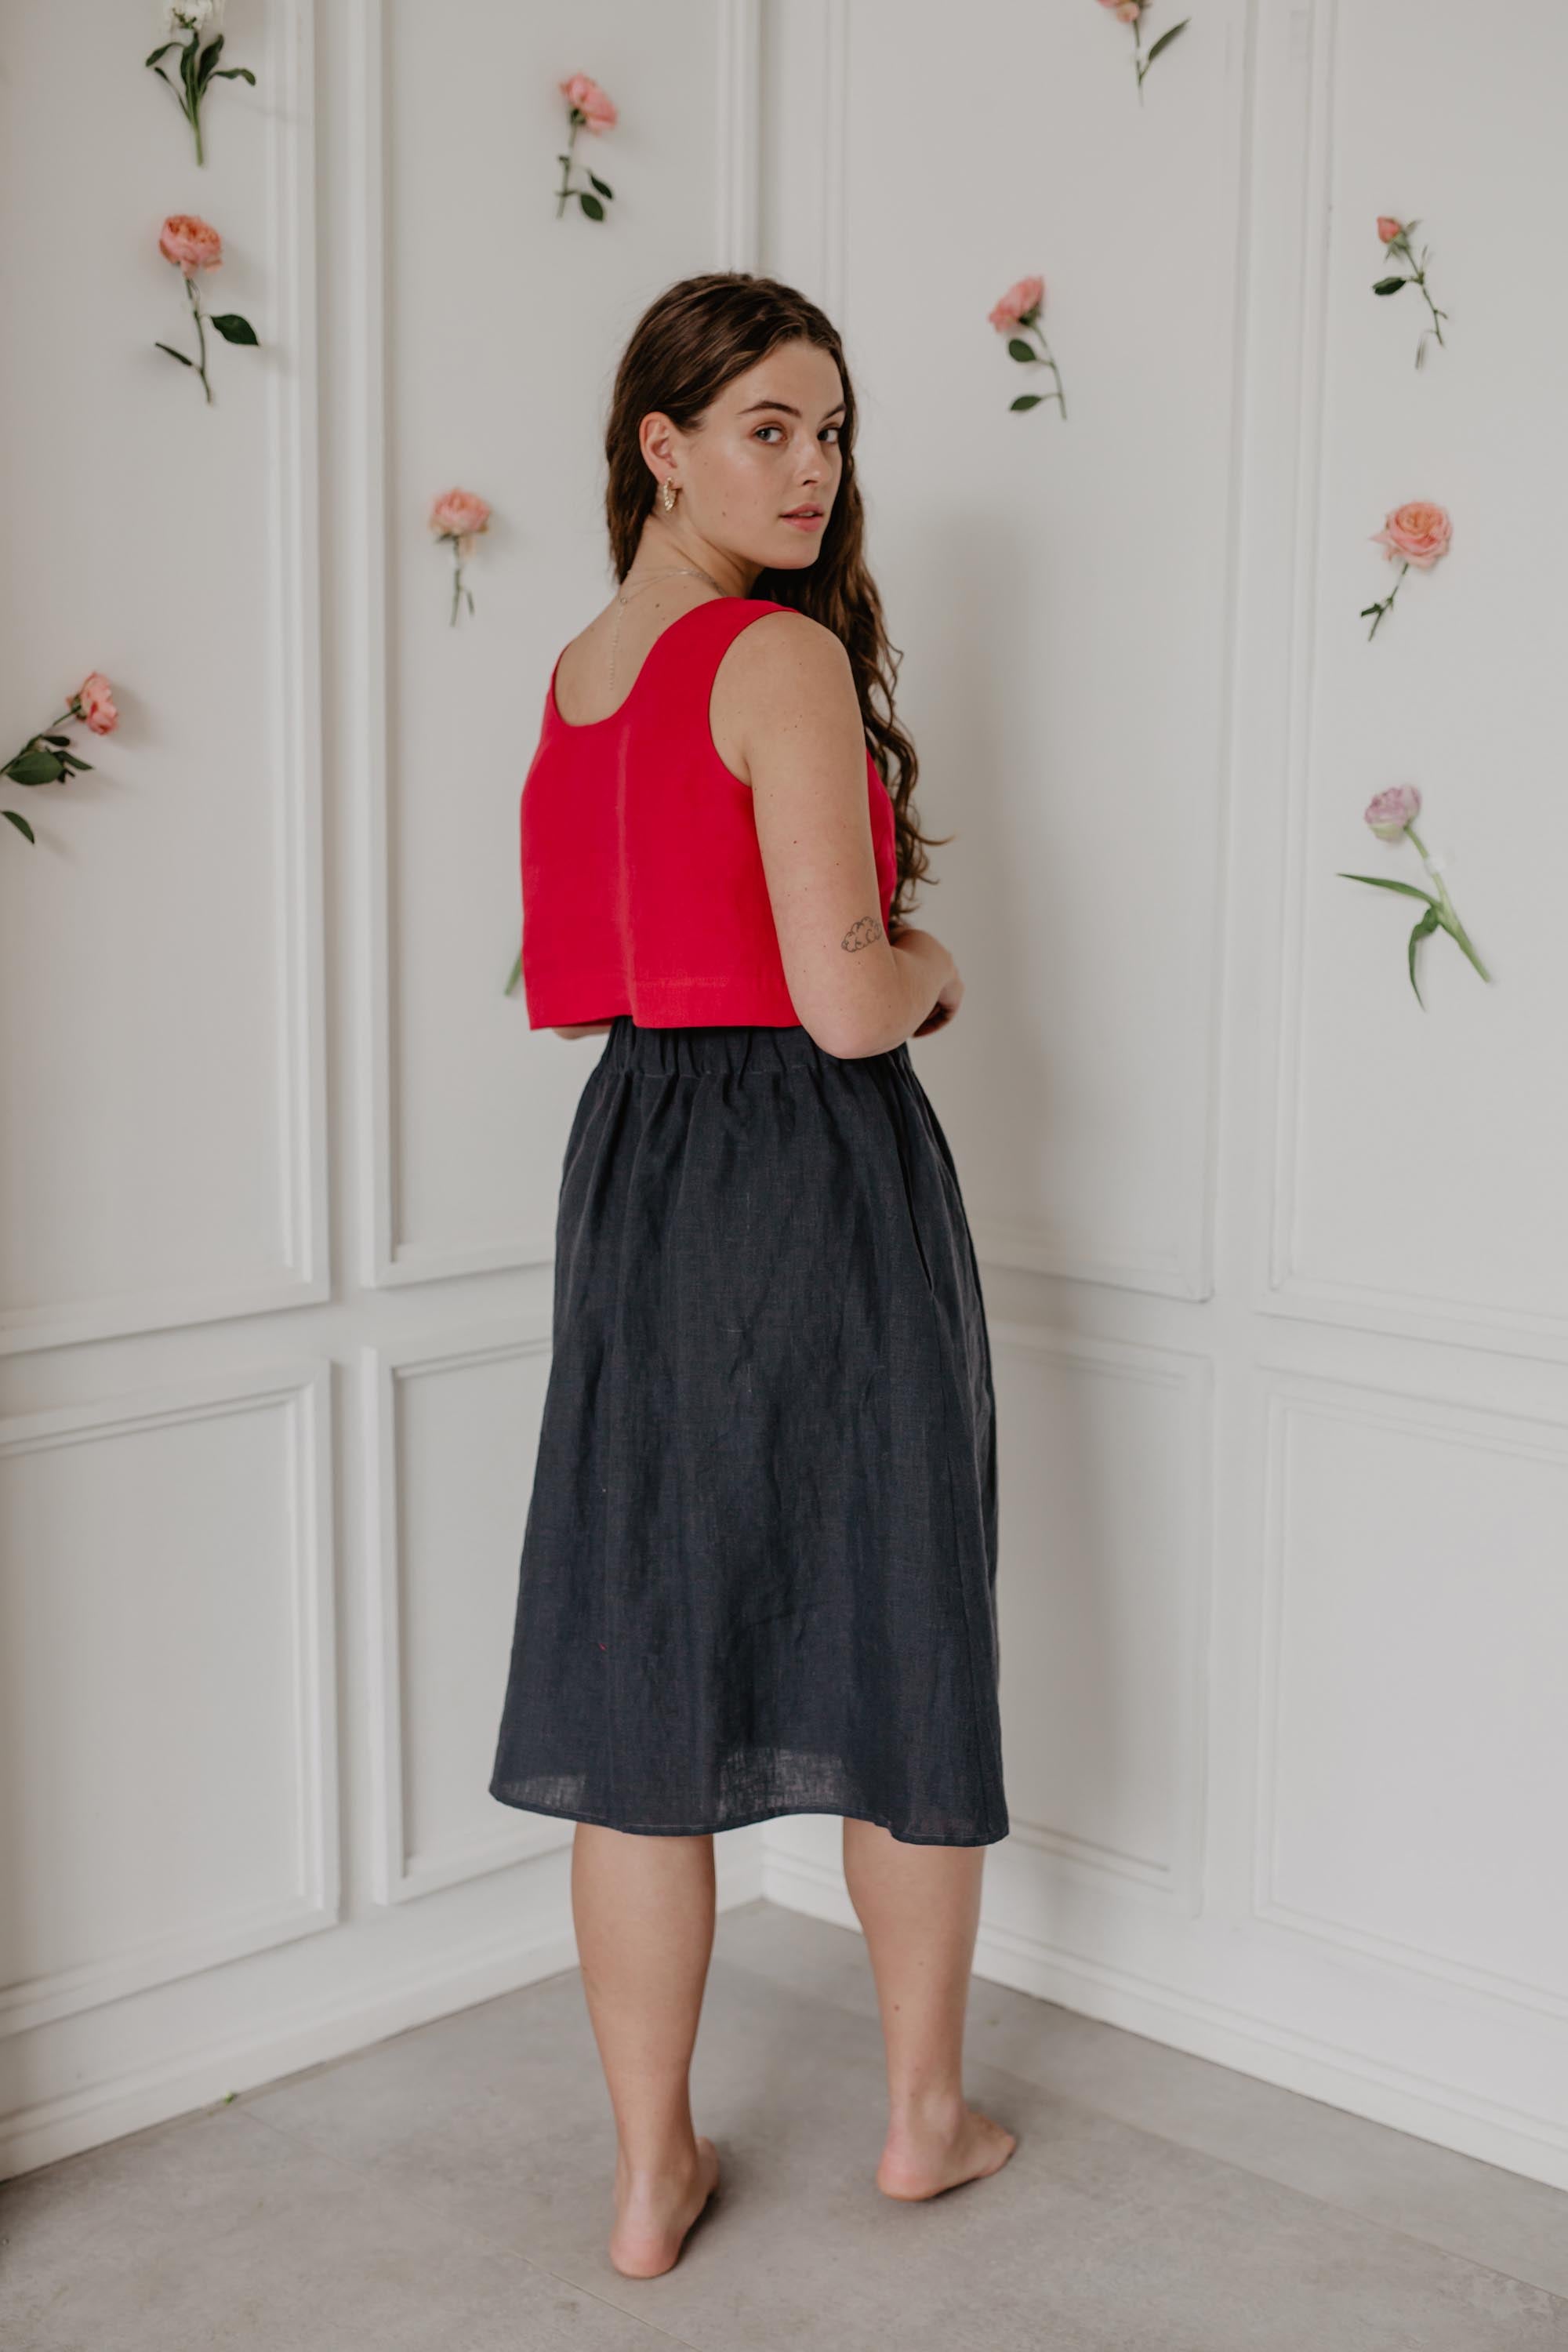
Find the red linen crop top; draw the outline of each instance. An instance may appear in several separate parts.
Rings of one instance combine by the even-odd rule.
[[[541,735],[522,787],[520,824],[523,913],[522,971],[530,1028],[566,1026],[629,1013],[637,1027],[723,1024],[801,1025],[787,990],[757,835],[751,790],[721,761],[710,732],[709,698],[721,657],[740,631],[765,612],[791,609],[773,600],[726,596],[688,608],[656,637],[621,705],[602,719],[574,725],[563,720],[554,701],[555,665],[546,693]],[[868,794],[883,929],[897,884],[893,804],[867,747]]]

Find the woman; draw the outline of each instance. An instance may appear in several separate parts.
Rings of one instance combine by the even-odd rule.
[[[952,1021],[963,988],[947,948],[900,917],[927,845],[909,810],[917,761],[891,713],[891,660],[862,545],[853,393],[837,336],[817,307],[775,280],[723,272],[679,282],[638,322],[619,368],[607,434],[609,532],[618,594],[556,660],[522,799],[523,970],[531,1027],[607,1036],[575,1111],[563,1166],[554,1267],[553,1342],[491,1794],[504,1802],[574,1820],[572,1900],[585,1992],[619,2133],[612,2263],[630,2277],[668,2271],[719,2179],[714,2144],[693,2131],[688,2078],[714,1927],[713,1832],[796,1811],[842,1815],[845,1877],[868,1943],[886,2037],[891,2113],[876,2182],[891,2198],[921,2199],[1000,2168],[1016,2141],[963,2101],[961,2046],[985,1846],[1007,1834],[997,1709],[995,1439],[991,1364],[977,1270],[952,1160],[905,1042]]]

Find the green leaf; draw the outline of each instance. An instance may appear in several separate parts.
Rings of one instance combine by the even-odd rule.
[[[31,826],[25,818],[16,812],[7,809],[2,812],[8,821],[23,834],[29,843],[36,843],[36,836]]]
[[[1039,358],[1039,354],[1032,345],[1023,339],[1015,337],[1009,339],[1007,345],[1008,353],[1014,360],[1026,362],[1034,362]]]
[[[587,175],[593,186],[603,196],[613,199],[614,190],[590,170]]]
[[[1437,903],[1431,894],[1411,885],[1386,877],[1348,873],[1339,869],[1341,878],[1351,878],[1373,887],[1378,887],[1419,899],[1436,914]]]
[[[522,960],[520,951],[502,992],[510,995],[521,974]]]
[[[57,749],[68,748],[70,739],[68,735],[61,733],[47,733],[37,739]]]
[[[256,76],[251,69],[240,67],[218,69],[213,78],[219,79],[243,79],[254,88],[256,84]]]
[[[1414,928],[1408,944],[1408,961],[1411,982],[1419,1002],[1424,1003],[1415,979],[1415,952],[1420,940],[1428,936],[1437,928],[1438,918],[1435,908],[1429,908],[1428,911]]]
[[[167,54],[169,50],[179,46],[175,41],[171,40],[163,43],[153,50],[143,61],[148,68],[155,67],[160,59]]]
[[[188,367],[193,367],[195,363],[187,355],[161,341],[156,341],[154,347],[166,352]]]
[[[1395,293],[1414,280],[1404,277],[1390,277],[1378,281],[1373,286],[1372,289],[1376,295],[1385,297]]]
[[[207,82],[216,67],[224,45],[225,36],[220,32],[207,47],[200,52],[196,68],[196,78],[198,91],[205,92]]]
[[[76,772],[90,771],[91,764],[68,751],[59,755],[65,769]]]
[[[1191,20],[1183,20],[1175,26],[1170,28],[1154,42],[1148,52],[1145,63],[1145,70],[1172,42],[1184,30]]]
[[[578,192],[578,199],[583,211],[586,215],[595,220],[601,221],[605,218],[604,207],[595,196],[586,192]]]
[[[2,772],[11,781],[22,785],[34,786],[58,782],[64,772],[59,756],[49,751],[29,751],[17,755]]]
[[[1045,395],[1032,394],[1024,394],[1016,397],[1009,404],[1009,411],[1026,411],[1041,403]]]
[[[258,338],[247,321],[237,314],[218,314],[210,316],[209,322],[229,343],[258,346]]]

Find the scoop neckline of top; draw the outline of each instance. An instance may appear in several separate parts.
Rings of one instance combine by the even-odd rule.
[[[632,702],[656,653],[670,635],[696,613],[708,611],[725,602],[738,602],[773,604],[773,600],[731,595],[712,597],[685,609],[666,625],[650,644],[623,700],[612,711],[593,721],[568,722],[560,710],[555,691],[556,676],[564,646],[557,656],[549,680],[548,698],[554,722],[564,731],[585,735],[610,724],[622,716]]]

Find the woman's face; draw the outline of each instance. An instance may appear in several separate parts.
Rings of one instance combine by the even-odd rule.
[[[681,494],[672,520],[700,535],[711,547],[762,570],[805,569],[816,560],[839,487],[843,463],[837,438],[846,409],[841,380],[833,356],[814,343],[800,339],[776,346],[760,363],[728,383],[709,408],[700,429],[683,435],[662,417],[645,445],[660,479],[672,473]]]

